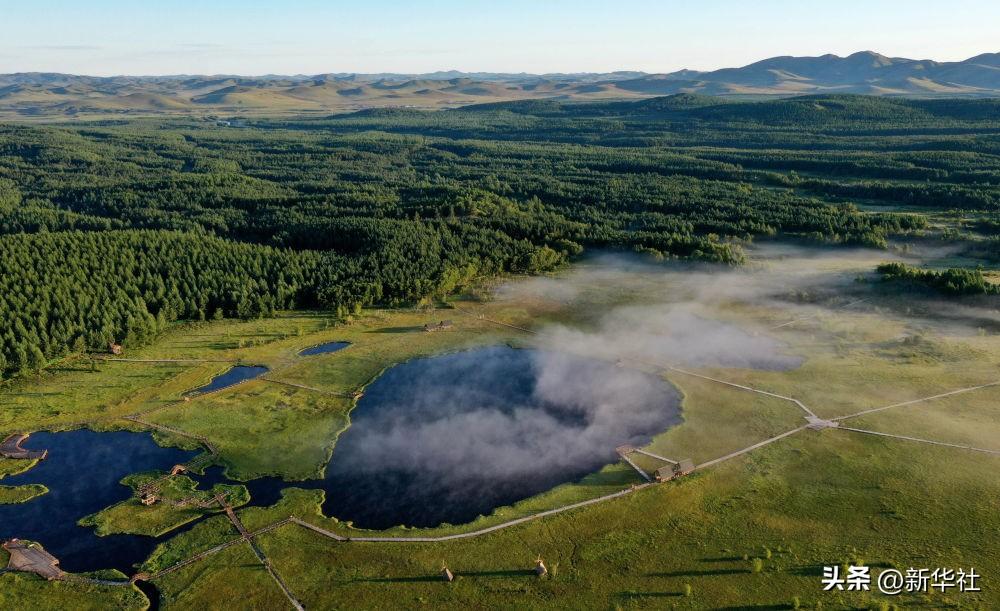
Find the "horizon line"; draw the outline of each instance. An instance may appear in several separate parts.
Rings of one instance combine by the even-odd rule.
[[[33,70],[0,73],[0,76],[39,75],[54,75],[106,79],[117,78],[181,78],[204,77],[233,77],[259,79],[266,78],[298,78],[307,79],[327,76],[340,77],[365,76],[391,76],[416,77],[450,73],[465,75],[484,75],[532,77],[589,76],[623,74],[637,74],[643,76],[670,75],[685,72],[706,74],[719,70],[745,68],[761,62],[778,59],[819,59],[827,57],[843,59],[866,54],[887,58],[893,60],[903,60],[911,62],[931,62],[939,64],[957,64],[988,55],[1000,55],[1000,51],[985,51],[961,60],[941,61],[927,58],[917,59],[900,56],[891,56],[870,50],[861,50],[843,56],[833,53],[827,53],[820,55],[778,55],[765,57],[739,66],[724,66],[707,70],[698,70],[686,68],[663,72],[651,72],[626,68],[607,71],[554,71],[540,72],[444,69],[421,72],[378,71],[339,71],[308,73],[281,73],[245,74],[229,72],[206,73],[190,73],[184,72],[155,74],[151,73],[140,74],[114,73],[107,74]]]

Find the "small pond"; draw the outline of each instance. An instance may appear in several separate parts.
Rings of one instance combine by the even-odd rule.
[[[268,368],[261,366],[240,366],[233,367],[224,373],[213,378],[209,384],[193,390],[186,394],[191,395],[195,395],[208,393],[220,390],[260,376],[268,372]]]
[[[35,432],[22,444],[26,448],[49,451],[48,457],[27,472],[0,480],[2,485],[43,484],[49,488],[49,492],[26,503],[0,506],[0,539],[16,537],[38,541],[59,560],[63,569],[72,572],[117,568],[130,575],[134,572],[132,565],[145,559],[159,541],[155,538],[127,535],[96,536],[92,528],[76,526],[79,519],[130,497],[132,490],[118,482],[128,474],[155,469],[168,470],[175,464],[187,461],[197,453],[158,446],[149,434],[126,432],[95,432],[86,430],[56,433]]]
[[[350,342],[336,341],[325,343],[305,349],[299,352],[299,356],[311,356],[336,352],[346,348],[351,345]]]

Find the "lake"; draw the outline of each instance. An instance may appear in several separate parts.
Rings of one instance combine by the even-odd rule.
[[[191,395],[204,394],[230,387],[248,380],[256,378],[268,372],[268,368],[261,366],[240,366],[233,367],[224,373],[215,377],[206,385],[193,390],[187,394]]]
[[[305,349],[299,352],[299,356],[311,356],[336,352],[346,348],[351,345],[349,342],[335,341],[337,342],[329,342],[325,343]]]
[[[644,445],[654,436],[679,422],[679,393],[666,380],[605,361],[536,350],[491,347],[414,360],[392,367],[370,384],[351,415],[352,424],[339,438],[322,486],[327,492],[325,513],[361,527],[379,529],[399,525],[429,527],[445,523],[460,524],[564,483],[578,480],[619,459],[614,449],[621,444]]]
[[[99,433],[87,430],[55,433],[35,432],[24,442],[23,447],[38,450],[49,449],[48,457],[27,472],[0,480],[3,485],[43,484],[49,488],[49,492],[26,503],[0,506],[0,539],[16,537],[38,541],[59,560],[63,569],[72,572],[116,568],[130,575],[134,572],[132,565],[145,559],[159,541],[155,538],[127,535],[96,536],[92,528],[76,526],[79,519],[130,497],[132,490],[118,482],[128,474],[156,469],[168,470],[175,464],[185,462],[198,453],[158,446],[149,433],[115,432]]]

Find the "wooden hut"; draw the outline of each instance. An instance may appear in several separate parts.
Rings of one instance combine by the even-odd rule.
[[[443,567],[441,572],[441,576],[444,581],[448,582],[452,582],[454,579],[454,575],[447,567]]]
[[[657,482],[663,482],[671,480],[674,476],[673,465],[667,465],[659,468],[654,471],[654,476]]]
[[[119,355],[123,354],[123,347],[119,344],[112,341],[109,345],[109,350],[111,354],[115,355]]]
[[[150,506],[155,504],[159,499],[157,495],[153,493],[145,493],[140,498],[140,502],[145,506]]]
[[[691,459],[684,459],[677,463],[662,467],[656,470],[654,474],[657,481],[662,482],[669,481],[675,478],[689,474],[694,470],[695,466]]]

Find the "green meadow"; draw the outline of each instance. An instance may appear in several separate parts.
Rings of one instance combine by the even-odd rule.
[[[101,430],[170,427],[154,432],[158,442],[192,448],[211,443],[210,460],[237,481],[275,474],[289,481],[280,503],[256,507],[239,486],[224,489],[256,547],[291,594],[308,609],[428,607],[447,608],[773,609],[994,608],[1000,599],[991,586],[1000,574],[1000,455],[835,429],[804,430],[669,482],[649,486],[623,461],[462,525],[365,531],[322,513],[323,491],[296,489],[295,481],[319,478],[365,386],[397,362],[479,346],[500,344],[545,348],[553,325],[595,332],[605,324],[602,314],[688,294],[684,268],[667,265],[624,272],[625,276],[585,275],[571,293],[553,294],[534,280],[514,280],[509,287],[418,309],[371,309],[344,321],[320,312],[280,313],[272,319],[178,324],[121,363],[81,358],[4,388],[2,400],[16,406],[17,417],[0,426],[0,432],[90,427]],[[825,419],[999,381],[1000,347],[991,333],[907,310],[912,304],[862,283],[848,289],[867,300],[863,307],[824,307],[826,295],[815,294],[807,303],[722,296],[705,304],[698,316],[724,321],[757,338],[765,337],[802,363],[782,370],[697,365],[673,371],[620,345],[592,355],[661,376],[682,393],[681,423],[653,437],[646,451],[703,465],[806,425],[803,409],[780,395],[797,399]],[[193,528],[164,541],[138,569],[156,585],[163,608],[283,608],[291,605],[280,586],[220,508],[175,507],[173,501],[210,494],[184,475],[169,478],[160,503],[146,507],[133,497],[81,521],[99,533],[160,534],[197,519]],[[1000,387],[988,387],[846,419],[844,426],[999,451],[996,400]],[[822,592],[822,567],[861,563],[875,570],[921,567],[975,568],[982,576],[982,592],[884,596],[875,592]],[[30,598],[42,607],[141,608],[146,604],[134,588],[66,582],[45,583],[29,575],[0,574],[0,601]],[[468,538],[431,542],[366,542],[328,538],[286,519],[292,516],[346,539],[362,537],[438,537],[475,531],[624,490],[629,494]],[[211,394],[185,396],[234,364],[266,365],[267,375]],[[849,275],[871,267],[834,257],[821,273]],[[351,343],[336,353],[302,358],[300,350],[328,341]],[[424,333],[423,324],[453,319],[452,331]],[[122,482],[133,489],[163,474],[135,474]],[[573,281],[576,267],[543,281]],[[661,465],[654,458],[635,458],[648,472]],[[541,579],[532,571],[538,558],[549,568]],[[457,576],[450,584],[439,577],[444,566]],[[767,395],[723,384],[720,380],[773,393]],[[10,474],[22,466],[5,460],[0,467]],[[175,565],[204,552],[204,557],[179,568]],[[190,358],[185,362],[138,362]]]

